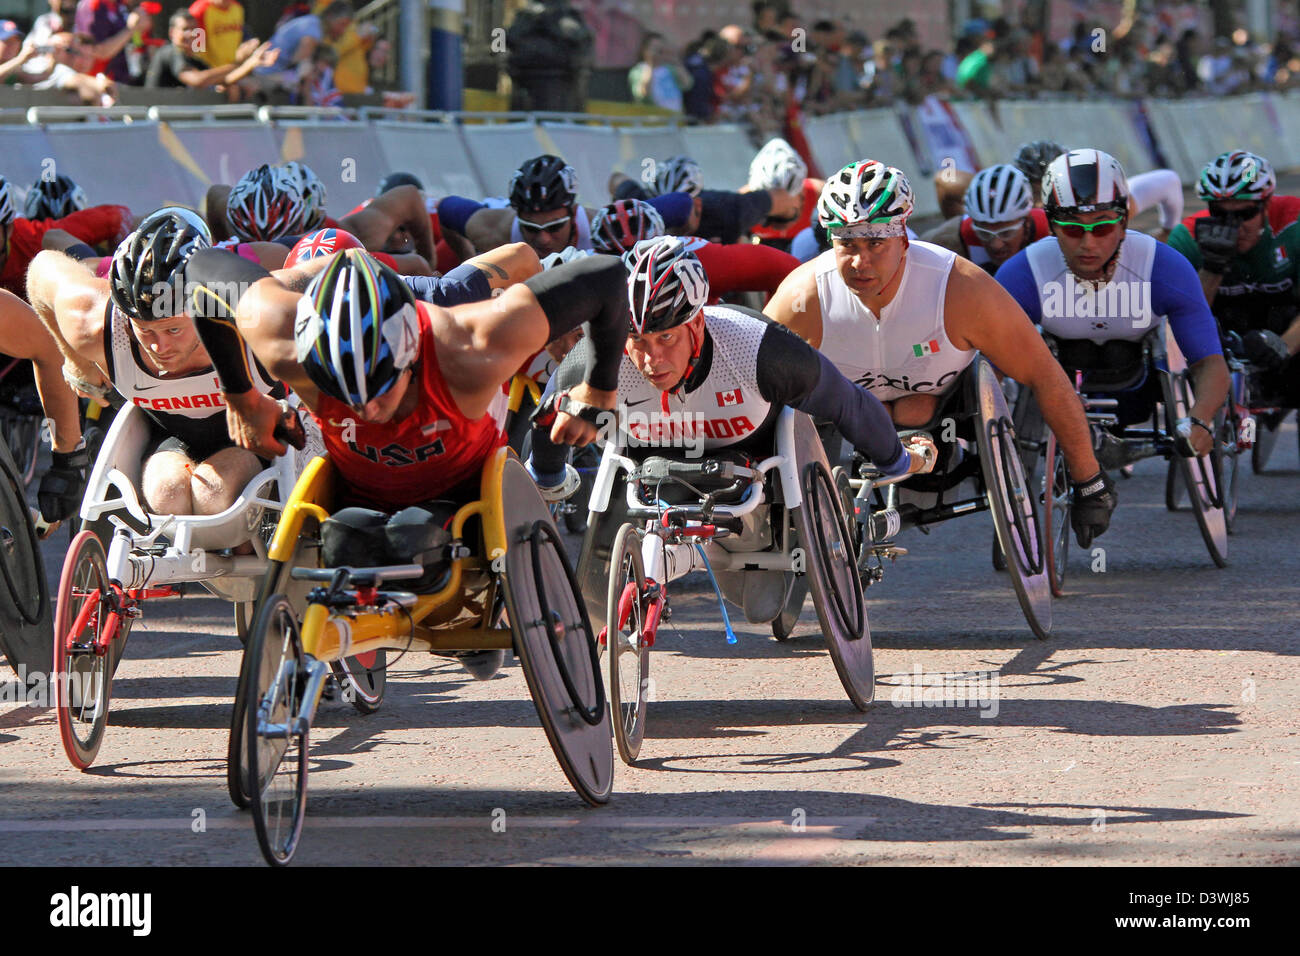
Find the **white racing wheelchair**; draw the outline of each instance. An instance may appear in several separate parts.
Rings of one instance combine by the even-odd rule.
[[[756,462],[727,449],[695,462],[651,457],[636,462],[612,442],[606,445],[594,483],[578,578],[594,628],[603,628],[598,639],[606,652],[608,693],[615,739],[621,758],[630,765],[638,758],[646,729],[649,653],[667,606],[669,585],[692,571],[708,571],[718,592],[728,641],[735,642],[725,602],[739,606],[750,623],[768,623],[780,617],[795,594],[801,606],[808,584],[833,663],[849,700],[863,712],[874,697],[873,658],[866,606],[854,565],[848,526],[818,432],[809,417],[786,407],[776,422],[776,454]]]
[[[138,491],[152,426],[144,412],[128,405],[117,414],[89,476],[80,512],[81,528],[66,554],[55,604],[53,634],[53,700],[63,747],[70,761],[83,771],[93,763],[103,739],[111,696],[111,682],[134,620],[142,615],[145,601],[181,595],[185,585],[197,583],[213,594],[233,603],[237,634],[245,643],[258,587],[268,567],[267,546],[282,507],[305,463],[322,451],[314,425],[307,424],[308,445],[302,452],[291,448],[254,477],[231,506],[219,514],[178,516],[149,513]]]

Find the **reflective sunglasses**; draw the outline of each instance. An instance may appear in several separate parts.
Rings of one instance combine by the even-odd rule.
[[[560,231],[573,219],[572,215],[544,224],[538,224],[520,218],[518,221],[521,231],[536,234],[544,232],[559,236]]]
[[[1254,218],[1259,215],[1263,207],[1261,203],[1256,203],[1247,208],[1236,210],[1227,210],[1217,203],[1209,203],[1208,208],[1211,217],[1232,222],[1244,222]]]
[[[1024,219],[1013,225],[999,230],[989,229],[972,223],[973,233],[982,241],[986,243],[996,240],[1006,240],[1011,238],[1018,232],[1023,229]]]
[[[1114,229],[1124,222],[1123,216],[1117,218],[1090,223],[1081,223],[1057,220],[1052,220],[1053,225],[1060,228],[1062,233],[1071,238],[1082,238],[1087,233],[1093,233],[1098,237],[1105,237],[1112,233]]]

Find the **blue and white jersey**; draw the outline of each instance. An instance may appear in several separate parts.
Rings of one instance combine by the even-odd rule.
[[[1016,254],[997,271],[996,278],[1042,331],[1064,340],[1089,340],[1097,344],[1112,341],[1138,341],[1165,320],[1189,365],[1222,351],[1217,326],[1206,301],[1198,275],[1186,258],[1170,247],[1145,234],[1128,231],[1111,281],[1100,284],[1077,279],[1068,267],[1055,237],[1044,238]]]

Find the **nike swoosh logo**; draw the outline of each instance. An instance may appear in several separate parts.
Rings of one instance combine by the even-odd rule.
[[[653,401],[652,397],[647,399],[641,400],[634,402],[628,402],[625,404],[629,407],[634,407],[641,404],[645,404],[646,402]]]
[[[161,383],[160,385],[148,386],[136,386],[136,391],[152,390],[157,388],[162,387]]]

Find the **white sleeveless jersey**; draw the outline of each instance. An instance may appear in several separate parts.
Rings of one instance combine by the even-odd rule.
[[[577,237],[574,247],[580,250],[594,250],[591,240],[590,223],[585,207],[578,204],[575,208],[575,217],[577,224]],[[520,229],[518,215],[512,220],[510,242],[523,242],[522,234]]]
[[[1040,302],[1041,313],[1040,326],[1046,332],[1063,339],[1088,340],[1098,343],[1113,340],[1139,341],[1151,330],[1153,323],[1160,320],[1152,311],[1151,277],[1159,241],[1143,233],[1127,231],[1111,281],[1098,288],[1076,279],[1068,267],[1055,237],[1047,237],[1029,246],[1026,254]]]
[[[760,395],[757,365],[759,346],[769,326],[760,319],[720,306],[704,307],[705,326],[712,341],[711,360],[704,380],[690,391],[680,390],[673,394],[662,392],[644,377],[631,358],[625,354],[620,367],[618,389],[620,407],[626,411],[619,424],[626,435],[638,443],[669,446],[682,439],[701,440],[705,450],[733,446],[759,430],[773,412],[773,405]]]
[[[125,400],[138,406],[159,423],[167,433],[192,444],[203,444],[219,440],[226,433],[225,404],[216,372],[211,366],[182,376],[164,376],[151,370],[130,330],[130,322],[109,302],[106,313],[104,340],[108,376],[114,387]],[[281,397],[286,392],[279,383],[263,376],[251,352],[245,345],[245,358],[255,387],[261,392]]]
[[[975,350],[958,350],[947,337],[944,320],[944,302],[949,275],[957,256],[951,251],[924,241],[909,242],[903,276],[894,299],[876,316],[845,284],[837,272],[834,249],[817,256],[815,276],[822,317],[821,351],[847,377],[871,391],[882,402],[917,393],[944,393],[974,358]]]

